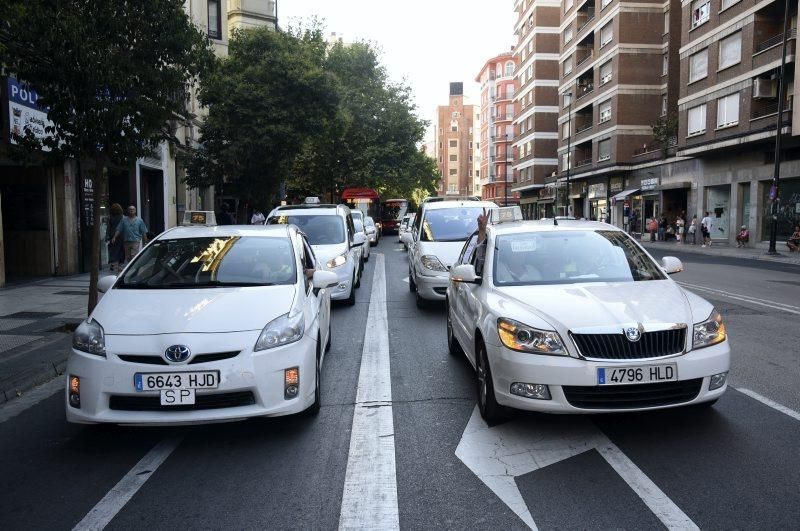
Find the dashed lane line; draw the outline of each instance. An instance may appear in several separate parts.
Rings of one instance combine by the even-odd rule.
[[[738,391],[768,406],[797,420],[800,420],[800,413],[792,409],[782,405],[749,389],[743,388],[734,388]]]
[[[360,369],[339,523],[339,529],[370,529],[393,530],[399,529],[399,522],[391,384],[384,256],[378,254],[375,266]]]
[[[175,436],[165,438],[149,451],[92,509],[73,529],[73,531],[96,530],[103,530],[127,503],[153,474],[158,468],[181,443],[182,436]]]

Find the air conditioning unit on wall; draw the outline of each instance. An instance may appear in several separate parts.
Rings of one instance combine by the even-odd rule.
[[[753,99],[773,99],[777,98],[777,80],[771,79],[756,78],[753,83]]]

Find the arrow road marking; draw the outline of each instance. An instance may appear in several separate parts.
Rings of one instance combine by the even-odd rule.
[[[522,420],[513,421],[491,428],[485,424],[476,406],[454,454],[515,513],[533,530],[538,529],[515,481],[516,476],[520,476],[559,462],[595,448],[668,529],[699,529],[692,520],[676,505],[615,445],[588,419],[577,417],[556,417],[545,422]]]
[[[384,255],[377,255],[375,266],[360,369],[339,523],[339,529],[373,529],[390,530],[399,529],[399,516],[396,477],[395,446],[393,420],[387,310],[386,304],[385,261]]]
[[[745,295],[726,292],[727,291],[682,282],[678,282],[679,285],[694,291],[699,291],[715,295],[723,296],[732,299],[752,304],[766,307],[771,309],[775,309],[798,315],[800,315],[800,307],[763,299],[753,297]]]

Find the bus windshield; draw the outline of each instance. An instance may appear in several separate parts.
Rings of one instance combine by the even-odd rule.
[[[403,199],[401,200],[389,200],[383,203],[381,218],[383,221],[394,220],[401,220],[406,215],[408,208],[408,201]]]

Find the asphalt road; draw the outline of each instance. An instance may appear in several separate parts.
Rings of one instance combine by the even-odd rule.
[[[394,505],[402,529],[525,529],[532,523],[541,529],[647,528],[758,529],[795,528],[800,520],[800,418],[799,414],[800,352],[796,323],[800,313],[800,267],[681,254],[687,270],[674,277],[713,302],[726,317],[734,354],[730,390],[710,411],[676,410],[653,413],[566,417],[520,414],[491,429],[475,416],[474,372],[466,361],[447,355],[443,305],[419,311],[408,288],[406,256],[393,237],[385,237],[373,253],[354,307],[335,306],[333,347],[323,366],[323,408],[317,418],[295,417],[186,428],[85,427],[66,424],[58,382],[0,409],[0,529],[70,529],[82,522],[108,521],[109,529],[243,528],[338,529],[347,479],[353,472],[351,437],[356,402],[365,336],[369,310],[383,301],[371,299],[376,268],[384,267],[391,389],[391,409],[394,432],[378,434],[393,452],[396,490],[384,490],[380,512]],[[360,471],[368,477],[371,469],[390,470],[376,461]]]

